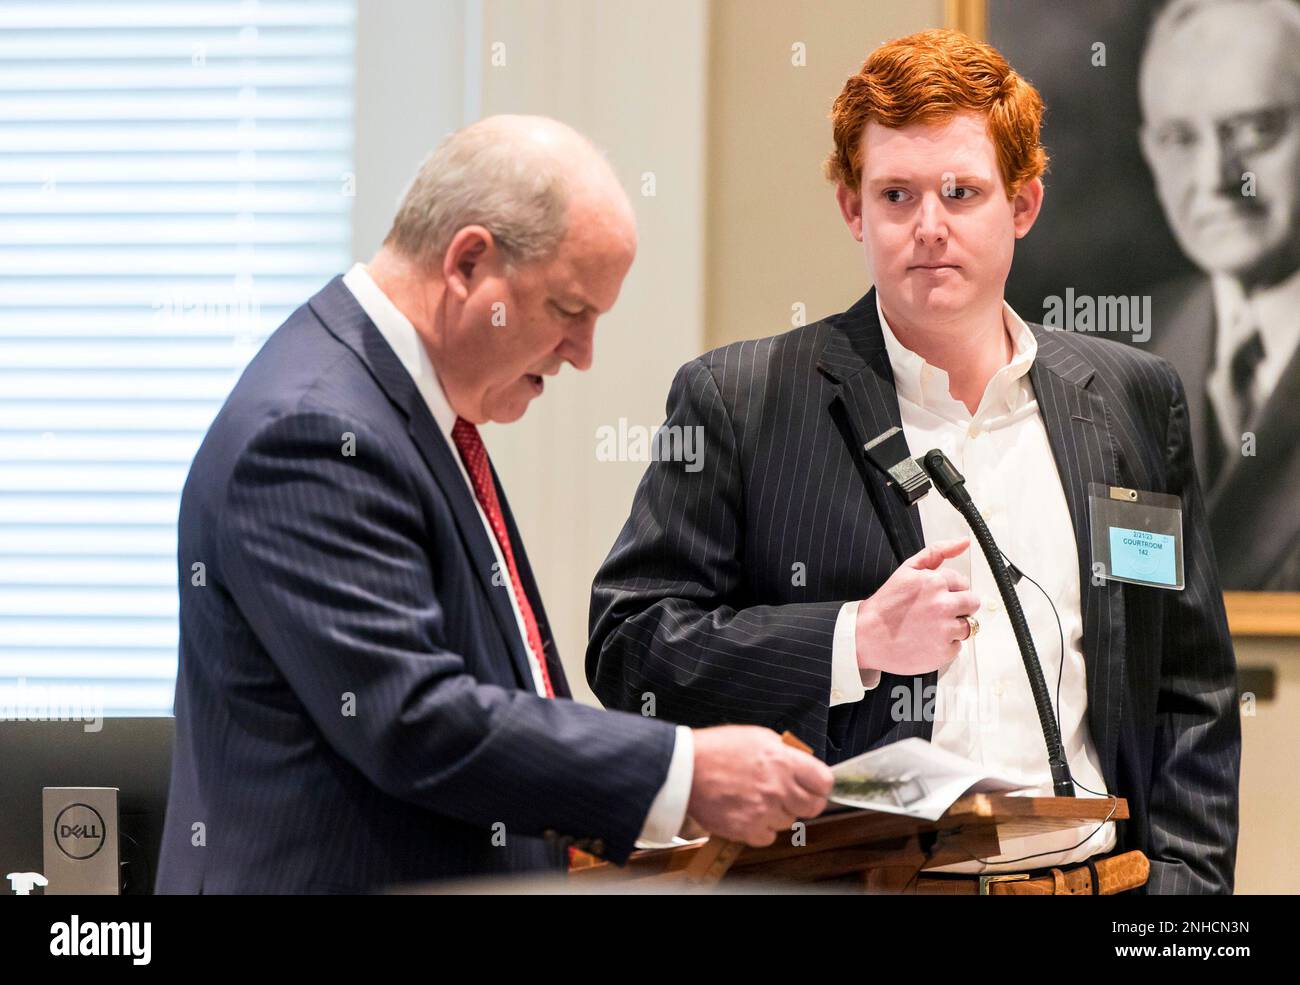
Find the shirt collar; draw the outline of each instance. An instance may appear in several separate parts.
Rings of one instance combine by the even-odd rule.
[[[960,416],[970,417],[964,405],[951,396],[949,389],[949,377],[946,371],[929,363],[899,342],[881,309],[879,295],[876,291],[876,307],[888,356],[899,396],[929,410],[952,409],[952,404],[961,407]],[[990,378],[976,415],[1015,411],[1029,399],[1027,374],[1036,355],[1037,341],[1026,324],[1004,299],[1003,306],[1003,323],[1013,343],[1012,359]]]
[[[1287,360],[1300,344],[1300,321],[1294,314],[1300,307],[1300,269],[1283,281],[1247,297],[1238,279],[1224,275],[1213,275],[1212,284],[1218,330],[1216,334],[1216,366],[1226,366],[1239,346],[1255,329],[1259,329],[1266,360]]]
[[[371,320],[392,349],[416,385],[440,429],[450,444],[452,432],[457,416],[449,403],[426,350],[414,326],[378,286],[363,263],[356,262],[344,277],[342,282],[351,292],[364,312]]]

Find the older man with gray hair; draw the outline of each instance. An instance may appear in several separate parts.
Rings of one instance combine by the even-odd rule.
[[[522,542],[476,426],[517,420],[563,365],[590,367],[595,320],[615,303],[637,242],[632,208],[608,165],[584,138],[554,120],[496,116],[452,134],[421,167],[377,256],[332,281],[282,324],[251,363],[210,428],[185,485],[179,522],[180,646],[173,773],[157,886],[160,892],[352,892],[450,877],[563,868],[570,844],[621,862],[639,838],[667,841],[688,815],[706,830],[755,845],[768,844],[796,818],[821,812],[832,782],[828,768],[763,728],[732,726],[692,730],[638,715],[600,711],[572,700]]]

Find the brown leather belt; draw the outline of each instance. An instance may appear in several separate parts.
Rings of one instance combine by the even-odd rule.
[[[1112,895],[1146,885],[1149,873],[1149,863],[1142,851],[1131,851],[1116,855],[1093,858],[1079,865],[1020,873],[997,873],[975,876],[954,875],[910,876],[904,871],[896,869],[875,870],[868,878],[868,891],[909,894],[933,895]]]

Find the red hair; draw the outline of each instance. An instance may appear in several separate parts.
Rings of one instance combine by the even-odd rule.
[[[871,53],[857,73],[849,78],[834,103],[831,115],[835,148],[823,166],[828,179],[859,189],[862,175],[862,134],[869,120],[894,129],[909,124],[942,122],[961,111],[985,113],[1008,198],[1013,197],[1026,182],[1045,173],[1048,156],[1038,140],[1045,106],[1036,88],[1012,69],[1004,57],[990,45],[952,30],[928,30],[882,44]]]

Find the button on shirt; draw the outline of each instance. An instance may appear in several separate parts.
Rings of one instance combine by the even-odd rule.
[[[967,488],[1001,550],[1050,595],[1060,619],[1060,631],[1050,604],[1026,577],[1016,587],[1054,705],[1060,671],[1060,728],[1072,774],[1079,785],[1107,794],[1087,720],[1086,672],[1082,648],[1081,590],[1074,532],[1066,498],[1028,373],[1038,346],[1028,326],[1004,303],[1004,324],[1013,344],[1013,357],[990,380],[974,415],[949,392],[949,375],[900,344],[876,301],[896,387],[904,433],[913,455],[939,447],[965,477]],[[1020,651],[990,570],[966,522],[951,504],[932,491],[918,503],[925,544],[970,536],[971,548],[943,564],[963,574],[981,601],[979,636],[962,642],[957,659],[939,672],[931,743],[994,771],[1024,776],[1033,786],[1028,795],[1049,796],[1053,793],[1044,740]],[[1079,862],[1115,847],[1114,822],[1002,841],[1003,853],[987,861],[955,863],[931,871],[964,873],[1014,871]],[[859,675],[853,627],[858,603],[847,603],[840,612],[833,651],[832,705],[856,699],[879,682],[879,673]],[[1077,797],[1095,796],[1076,787]]]
[[[450,405],[425,348],[412,324],[375,283],[364,264],[356,263],[343,278],[343,282],[392,349],[415,383],[450,449],[466,488],[474,503],[496,563],[495,570],[504,572],[508,570],[501,548],[478,500],[452,437],[457,415]],[[693,737],[689,727],[679,726],[667,777],[650,808],[641,835],[641,840],[648,843],[663,843],[672,840],[683,823],[693,777]],[[545,697],[546,689],[541,666],[529,643],[525,619],[512,592],[507,592],[522,644],[528,658],[534,691]]]

